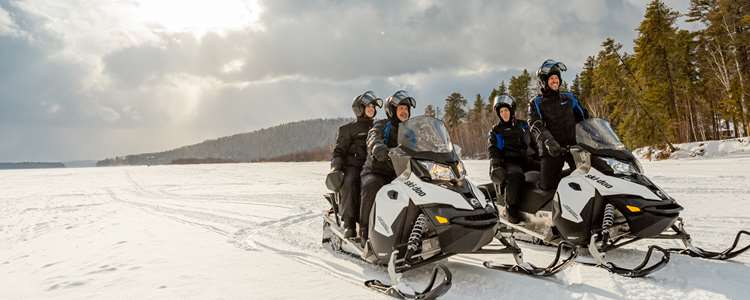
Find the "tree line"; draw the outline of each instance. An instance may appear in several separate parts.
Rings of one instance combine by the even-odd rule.
[[[560,89],[572,91],[587,108],[592,116],[608,119],[627,147],[658,146],[674,150],[673,144],[747,136],[750,131],[750,37],[750,0],[691,0],[688,11],[682,14],[664,4],[661,0],[653,0],[649,4],[638,28],[632,54],[624,51],[621,43],[609,37],[602,42],[600,51],[586,59],[581,71],[569,86],[564,81]],[[535,77],[525,70],[513,77],[507,84],[503,81],[491,89],[486,100],[478,93],[472,103],[462,95],[454,92],[447,97],[442,111],[428,104],[424,113],[443,118],[455,143],[461,145],[465,155],[480,158],[486,157],[487,133],[498,120],[491,107],[494,95],[507,93],[515,98],[517,103],[516,116],[525,120],[529,101],[539,93]],[[679,17],[701,29],[691,31],[678,28],[676,24]]]

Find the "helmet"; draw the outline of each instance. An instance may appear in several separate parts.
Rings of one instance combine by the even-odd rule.
[[[567,71],[567,66],[563,63],[550,59],[546,59],[542,64],[538,70],[536,74],[539,80],[539,84],[541,88],[547,88],[547,81],[550,75],[557,75],[559,79],[561,76],[561,72]]]
[[[416,108],[416,100],[412,97],[408,95],[406,91],[400,89],[391,96],[387,98],[385,109],[387,117],[392,118],[396,116],[397,107],[400,105],[406,105],[411,108]]]
[[[360,117],[364,116],[366,106],[372,104],[377,107],[382,107],[383,103],[382,99],[378,98],[373,92],[368,90],[362,94],[354,98],[352,105],[352,109],[356,117]]]
[[[501,107],[506,107],[510,110],[511,114],[511,117],[513,117],[516,105],[515,106],[515,101],[513,97],[507,94],[503,94],[501,95],[497,95],[494,99],[493,109],[497,115],[499,117],[500,117],[499,110]]]

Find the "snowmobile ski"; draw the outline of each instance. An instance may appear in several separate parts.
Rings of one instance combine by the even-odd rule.
[[[674,253],[707,259],[720,260],[724,260],[731,259],[741,254],[750,249],[750,244],[747,245],[737,250],[742,235],[750,236],[750,232],[743,230],[739,231],[736,235],[731,246],[725,250],[720,252],[710,251],[697,247],[692,244],[692,240],[689,234],[684,230],[684,221],[679,217],[672,226],[672,228],[676,233],[682,237],[682,241],[686,248],[671,248],[666,250]]]
[[[617,275],[634,278],[646,276],[661,269],[666,266],[670,259],[670,253],[667,249],[654,245],[649,246],[643,261],[638,265],[631,269],[619,266],[606,260],[605,253],[599,251],[596,241],[599,236],[597,235],[592,235],[588,248],[588,250],[596,263],[595,266],[603,268]],[[657,252],[662,254],[660,261],[649,265],[649,263],[655,256]]]
[[[487,268],[497,270],[517,273],[540,277],[546,277],[554,275],[570,266],[574,262],[577,255],[576,246],[564,240],[558,244],[556,254],[554,260],[546,267],[538,267],[530,263],[524,261],[522,252],[512,236],[506,237],[502,236],[498,238],[506,247],[518,250],[513,255],[516,262],[516,265],[504,264],[496,264],[487,260],[482,264]],[[567,257],[561,260],[564,251],[568,251]],[[498,235],[502,235],[500,232]]]
[[[378,280],[369,280],[364,282],[365,286],[381,293],[400,299],[417,299],[419,300],[436,299],[448,292],[452,285],[452,274],[447,267],[439,263],[434,269],[430,280],[427,286],[420,292],[416,292],[401,281],[402,274],[396,272],[395,264],[398,251],[393,251],[388,266],[388,272],[392,285],[386,284]],[[441,272],[444,274],[438,283],[438,277]]]

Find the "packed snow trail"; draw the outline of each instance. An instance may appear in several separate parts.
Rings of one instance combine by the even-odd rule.
[[[364,287],[362,281],[369,279],[387,279],[385,268],[368,265],[349,256],[332,252],[320,243],[322,226],[321,213],[327,206],[321,196],[325,191],[323,180],[329,164],[322,162],[98,168],[0,171],[0,299],[38,298],[186,298],[301,299],[389,299]],[[720,262],[675,255],[664,269],[647,278],[631,279],[609,274],[605,270],[577,264],[553,278],[541,279],[489,270],[482,267],[482,261],[492,259],[502,263],[512,263],[511,256],[455,256],[445,262],[454,274],[453,288],[445,295],[447,299],[546,298],[553,299],[658,298],[663,299],[737,299],[746,297],[746,287],[750,285],[750,255],[745,254],[732,261]],[[722,249],[728,246],[737,230],[750,228],[750,158],[644,162],[647,175],[687,208],[682,214],[697,245],[708,249]],[[634,263],[644,252],[647,241],[610,253],[609,257],[617,263]],[[548,262],[554,254],[553,249],[522,244],[528,261]],[[488,161],[468,161],[467,166],[471,177],[480,183],[488,181]],[[418,289],[427,282],[431,265],[405,273],[406,281]],[[676,241],[657,243],[676,247]]]

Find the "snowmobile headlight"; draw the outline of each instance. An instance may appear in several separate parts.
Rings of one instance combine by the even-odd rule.
[[[632,164],[625,163],[615,159],[607,158],[603,158],[604,160],[614,172],[615,174],[630,175],[636,173],[638,173],[638,170],[631,165]]]
[[[432,180],[447,181],[456,180],[457,178],[454,173],[449,166],[429,161],[421,161],[420,159],[419,164],[423,167],[428,171],[430,175]]]

